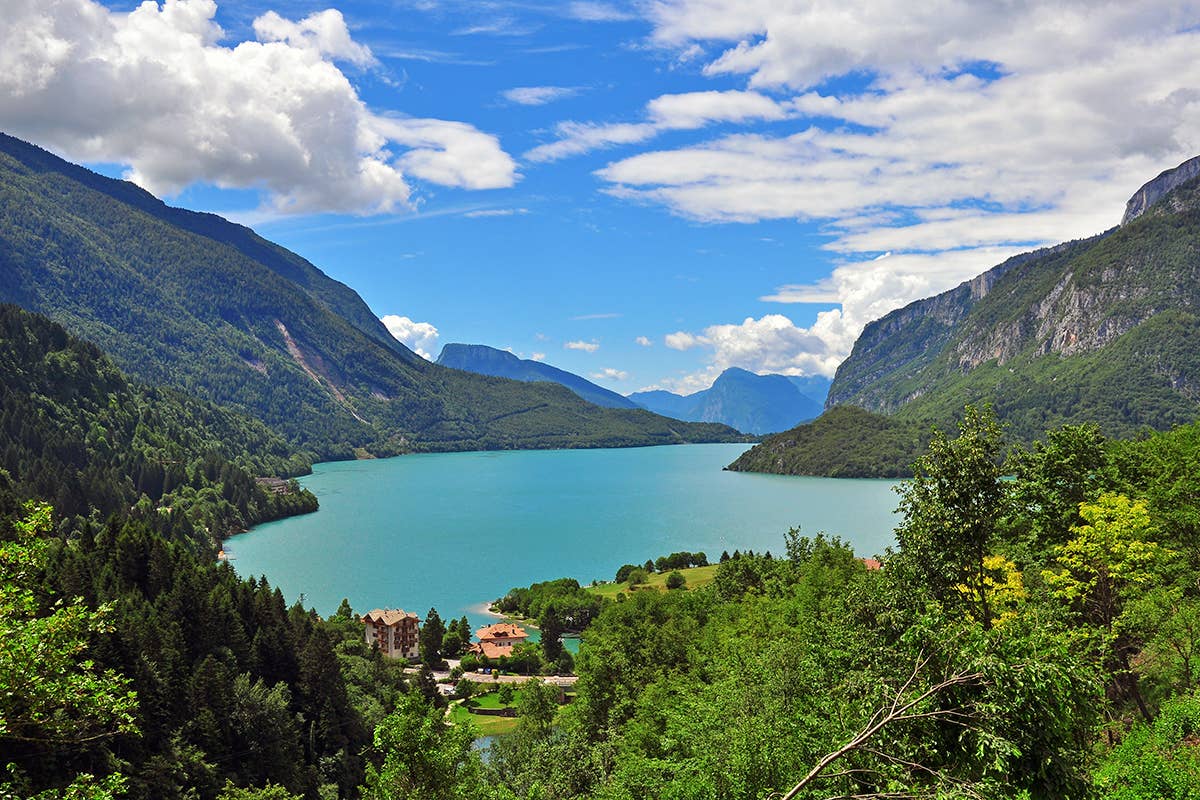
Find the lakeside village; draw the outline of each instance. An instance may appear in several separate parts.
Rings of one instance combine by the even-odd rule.
[[[423,622],[416,613],[390,608],[375,609],[358,617],[366,643],[377,648],[383,657],[401,662],[428,694],[452,703],[448,715],[454,723],[469,720],[485,735],[505,733],[514,723],[520,695],[535,687],[550,702],[566,703],[572,699],[575,680],[573,655],[563,646],[562,636],[580,636],[607,602],[621,602],[632,592],[698,589],[723,579],[744,582],[756,559],[753,552],[722,554],[718,564],[709,564],[704,553],[679,552],[639,565],[623,565],[612,581],[596,581],[586,588],[570,577],[515,588],[492,604],[491,610],[508,618],[474,630],[474,641],[467,617],[445,623],[433,608]],[[529,633],[514,619],[529,620],[539,629],[541,642],[531,643]],[[877,559],[860,559],[870,571],[882,567]]]

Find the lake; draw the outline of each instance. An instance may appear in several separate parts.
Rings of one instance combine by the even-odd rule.
[[[823,530],[849,541],[861,557],[875,555],[892,543],[897,501],[892,481],[809,478],[726,472],[721,469],[746,449],[746,445],[714,444],[599,450],[516,451],[410,455],[388,459],[318,464],[301,483],[316,494],[322,507],[316,513],[265,524],[229,540],[225,546],[239,575],[266,575],[291,602],[303,596],[304,604],[330,615],[345,596],[359,613],[378,607],[404,608],[424,616],[432,605],[445,618],[467,614],[474,625],[487,622],[486,604],[514,587],[569,575],[589,584],[593,579],[611,580],[617,568],[681,550],[702,551],[715,563],[723,550],[748,549],[784,554],[784,532],[797,525],[809,536]]]

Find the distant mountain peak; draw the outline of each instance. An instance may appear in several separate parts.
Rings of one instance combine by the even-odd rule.
[[[660,390],[634,393],[629,398],[650,411],[688,421],[719,421],[748,433],[761,434],[787,429],[800,421],[813,418],[820,413],[824,397],[828,389],[828,379],[809,377],[801,378],[772,374],[762,375],[737,367],[730,367],[723,371],[708,389],[684,396]]]
[[[1138,218],[1162,198],[1178,187],[1200,176],[1200,155],[1183,162],[1179,165],[1163,172],[1139,188],[1127,203],[1126,208],[1121,224],[1124,225]]]
[[[520,358],[511,352],[480,344],[449,343],[444,345],[436,363],[443,366],[484,375],[507,378],[524,382],[549,382],[561,384],[586,401],[608,408],[632,409],[639,408],[637,404],[617,393],[591,382],[580,376],[538,361]]]

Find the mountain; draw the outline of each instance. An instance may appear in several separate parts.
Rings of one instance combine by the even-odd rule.
[[[394,339],[357,294],[296,255],[223,218],[169,207],[134,185],[100,176],[19,140],[0,134],[0,300],[46,315],[77,336],[97,344],[125,373],[147,384],[169,386],[260,419],[312,458],[344,458],[428,450],[609,446],[737,440],[736,431],[720,426],[689,425],[636,410],[604,409],[585,402],[565,388],[549,383],[521,383],[448,369],[423,360]]]
[[[442,366],[479,374],[505,378],[525,382],[547,381],[563,385],[588,402],[604,407],[613,408],[633,409],[639,406],[621,395],[597,385],[577,375],[538,361],[522,359],[509,352],[484,345],[476,345],[451,343],[444,346],[436,363]]]
[[[821,413],[821,403],[805,395],[791,377],[776,375],[760,375],[738,368],[729,368],[722,373],[709,389],[685,396],[662,391],[633,393],[628,398],[641,406],[656,413],[692,421],[721,422],[748,433],[761,434],[787,429],[798,422],[814,418]],[[809,380],[803,385],[819,387],[822,382]]]
[[[685,396],[662,390],[643,391],[629,394],[628,399],[639,406],[665,416],[681,419],[685,419],[698,412],[694,410],[695,402],[691,399],[703,392]]]
[[[1025,443],[1049,429],[1070,423],[1095,422],[1106,435],[1124,437],[1149,429],[1163,430],[1195,420],[1200,412],[1200,298],[1200,159],[1193,159],[1145,184],[1129,201],[1123,224],[1103,234],[1019,255],[942,294],[909,304],[868,325],[834,378],[826,409],[847,405],[890,416],[893,425],[907,428],[910,434],[933,425],[949,428],[966,403],[991,403],[1013,442]],[[799,456],[783,460],[794,470],[815,472],[820,466]],[[819,449],[832,452],[847,443],[843,438],[824,438]],[[794,441],[811,440],[812,433],[788,432]]]

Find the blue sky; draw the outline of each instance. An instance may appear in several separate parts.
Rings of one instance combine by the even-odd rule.
[[[1024,249],[1102,231],[1119,220],[1124,200],[1144,181],[1200,149],[1200,69],[1195,58],[1199,12],[1191,3],[996,3],[806,2],[799,0],[647,0],[635,2],[223,2],[176,0],[164,3],[16,0],[10,23],[0,35],[0,127],[112,174],[127,176],[175,204],[222,213],[289,247],[352,287],[413,346],[431,353],[453,341],[484,343],[539,357],[625,393],[656,385],[686,392],[705,387],[725,366],[798,374],[831,373],[866,322],[910,300],[947,288]]]

